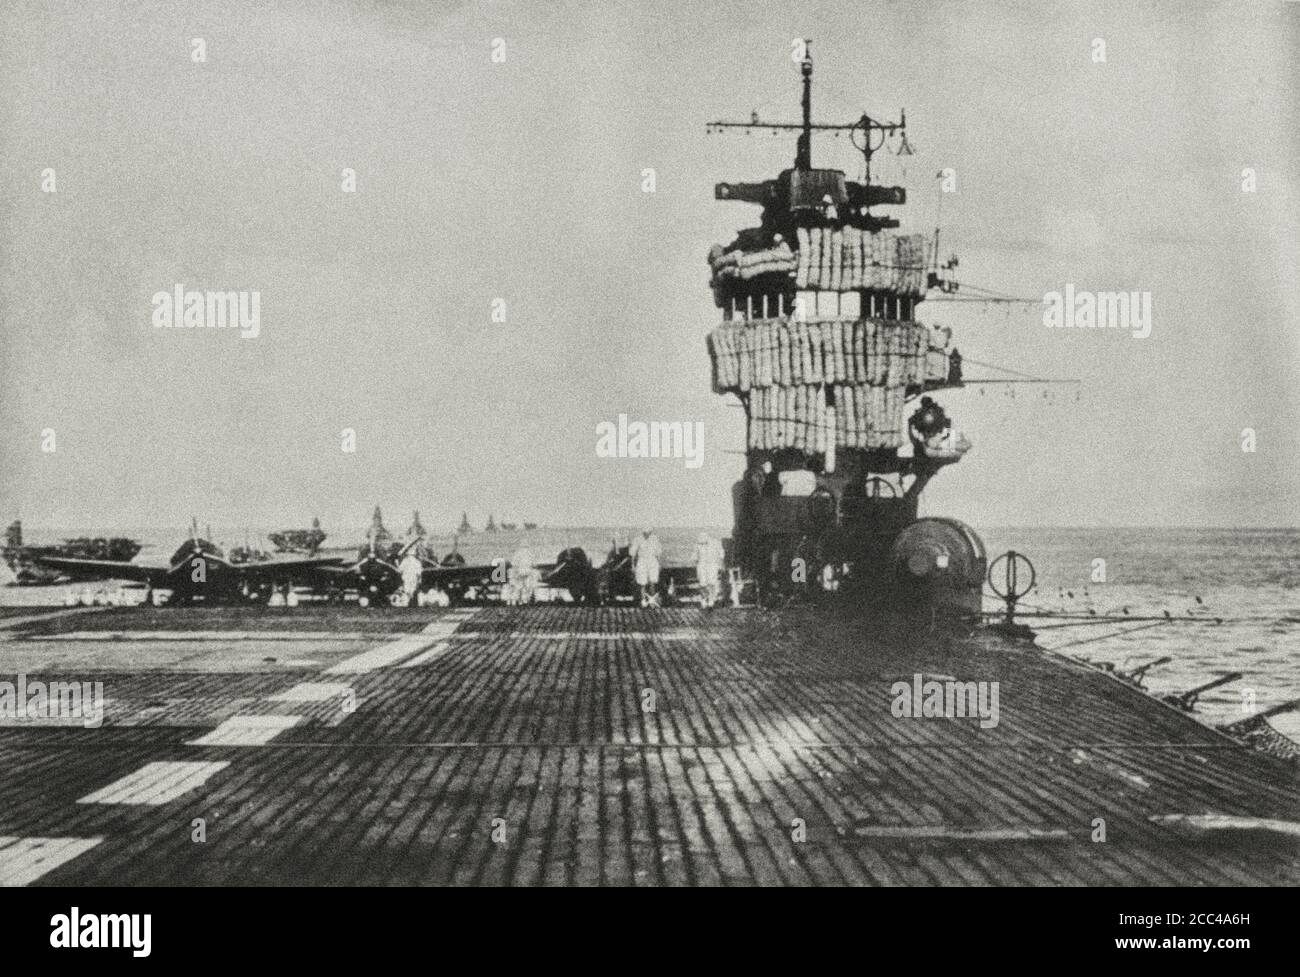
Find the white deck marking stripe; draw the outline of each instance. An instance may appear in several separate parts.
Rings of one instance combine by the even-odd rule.
[[[433,621],[421,630],[421,634],[432,634],[449,635],[457,631],[458,625],[449,623],[445,621]]]
[[[325,674],[357,674],[371,671],[391,665],[426,649],[430,643],[430,637],[423,635],[408,635],[393,641],[383,643],[370,650],[344,660],[325,670]]]
[[[1278,819],[1258,818],[1246,816],[1208,814],[1202,815],[1172,814],[1150,816],[1149,821],[1176,829],[1184,829],[1192,833],[1215,831],[1260,831],[1300,837],[1300,823]]]
[[[29,640],[38,641],[105,641],[194,642],[273,641],[284,642],[355,641],[378,640],[387,636],[385,632],[341,631],[300,631],[194,630],[112,630],[94,631],[82,630],[50,635],[32,635]]]
[[[854,837],[908,840],[924,840],[929,839],[967,841],[987,841],[992,842],[1022,840],[1031,841],[1054,840],[1069,840],[1069,833],[1063,829],[1017,828],[973,829],[961,829],[938,826],[881,826],[859,825],[851,829]]]
[[[0,886],[26,886],[48,872],[90,850],[102,842],[103,837],[85,838],[34,838],[0,837]]]
[[[344,683],[326,683],[304,682],[275,695],[269,697],[267,701],[280,702],[319,702],[339,697],[350,688]]]
[[[106,606],[95,606],[91,607],[64,608],[54,611],[11,617],[0,619],[0,629],[9,629],[23,626],[29,623],[38,622],[72,615],[99,612],[107,610]]]
[[[191,776],[191,771],[183,766],[179,767],[164,763],[150,763],[136,772],[120,780],[94,795],[91,803],[105,802],[116,803],[147,803],[146,798],[153,796],[166,796],[175,785],[180,785]]]
[[[533,638],[556,641],[573,639],[588,640],[638,640],[697,641],[702,639],[703,634],[695,630],[671,630],[673,631],[651,632],[628,631],[624,632],[538,632],[534,631],[520,632],[467,631],[455,633],[454,637],[458,639],[491,639],[495,638],[516,639],[528,639]]]
[[[364,631],[261,631],[208,629],[204,630],[105,630],[99,631],[79,630],[50,635],[31,635],[29,641],[118,641],[163,642],[266,641],[298,642],[313,641],[355,641],[378,640],[388,637],[388,632]],[[459,618],[449,617],[435,619],[423,629],[423,633],[451,632],[474,615]],[[27,622],[43,620],[57,615],[37,615],[30,617],[0,619],[0,627],[14,627]],[[105,608],[82,608],[81,610],[102,610]]]
[[[257,746],[264,745],[281,732],[297,724],[302,717],[295,715],[275,716],[235,716],[226,720],[208,734],[196,740],[188,741],[187,745],[198,746]]]
[[[215,774],[229,765],[226,761],[212,762],[167,761],[149,763],[139,770],[77,801],[77,803],[156,805],[165,804],[200,786]]]
[[[400,664],[398,668],[410,668],[426,664],[431,661],[439,657],[449,649],[449,643],[445,642],[439,642],[423,653],[418,655],[414,658]]]

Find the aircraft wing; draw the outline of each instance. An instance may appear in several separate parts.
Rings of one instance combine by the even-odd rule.
[[[482,585],[501,582],[498,578],[503,578],[508,568],[508,563],[501,562],[497,564],[448,566],[436,565],[426,565],[422,574],[422,586],[430,586],[445,587],[449,585],[467,586]]]
[[[358,571],[358,563],[354,561],[342,561],[335,565],[323,565],[317,568],[313,571],[328,578],[334,578],[345,577],[351,575],[356,575]]]
[[[560,562],[549,562],[551,563],[534,564],[534,569],[539,573],[542,584],[547,584],[558,575],[563,575],[569,568],[572,564]]]
[[[349,569],[349,561],[342,557],[315,556],[280,559],[275,559],[245,563],[233,564],[232,568],[245,579],[259,582],[283,580],[287,578],[295,580],[311,580]]]
[[[32,559],[37,564],[57,571],[75,580],[122,580],[142,582],[155,586],[165,586],[171,571],[168,567],[153,566],[126,561],[99,560],[67,557],[37,556]]]

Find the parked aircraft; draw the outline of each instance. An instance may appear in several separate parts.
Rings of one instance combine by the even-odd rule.
[[[277,586],[289,587],[314,582],[321,571],[342,562],[338,557],[298,557],[282,559],[252,559],[241,561],[230,558],[219,546],[200,536],[194,520],[190,537],[175,550],[165,565],[138,563],[133,560],[96,559],[40,555],[33,557],[36,563],[74,581],[121,580],[145,583],[150,597],[157,601],[157,591],[168,591],[171,603],[260,601],[266,599]]]

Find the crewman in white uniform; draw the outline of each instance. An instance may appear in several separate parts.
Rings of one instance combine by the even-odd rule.
[[[422,583],[423,563],[416,552],[418,547],[412,546],[400,563],[398,569],[401,574],[403,583],[403,590],[407,600],[407,606],[417,606],[418,597]]]
[[[648,607],[659,603],[657,588],[660,572],[661,543],[651,528],[645,528],[641,536],[634,539],[630,547],[630,555],[633,559],[636,584],[641,588],[641,607]]]
[[[528,604],[533,602],[536,589],[540,581],[540,576],[534,565],[535,561],[531,552],[526,546],[521,545],[509,559],[507,604]]]

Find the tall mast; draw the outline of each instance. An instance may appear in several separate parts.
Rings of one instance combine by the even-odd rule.
[[[811,108],[811,87],[813,66],[810,47],[812,40],[804,39],[804,58],[801,64],[803,90],[802,91],[802,132],[798,140],[795,168],[801,171],[811,170],[811,137],[812,131]]]
[[[893,218],[873,218],[868,209],[875,205],[902,205],[907,195],[902,187],[875,186],[871,182],[871,156],[882,149],[889,138],[902,132],[903,141],[897,152],[908,156],[913,152],[906,142],[906,115],[901,111],[899,121],[878,121],[863,112],[857,120],[849,123],[815,123],[812,118],[811,93],[813,66],[811,40],[803,39],[803,59],[799,62],[802,79],[801,122],[763,122],[755,111],[748,122],[713,121],[706,124],[706,132],[720,132],[733,129],[749,131],[767,129],[773,133],[798,132],[793,172],[801,173],[812,171],[811,147],[813,133],[848,133],[851,144],[863,154],[865,175],[862,185],[849,186],[851,207],[859,209],[863,225],[876,229],[899,226]],[[767,205],[775,202],[776,184],[772,181],[762,184],[718,184],[715,190],[716,199],[734,199]]]

